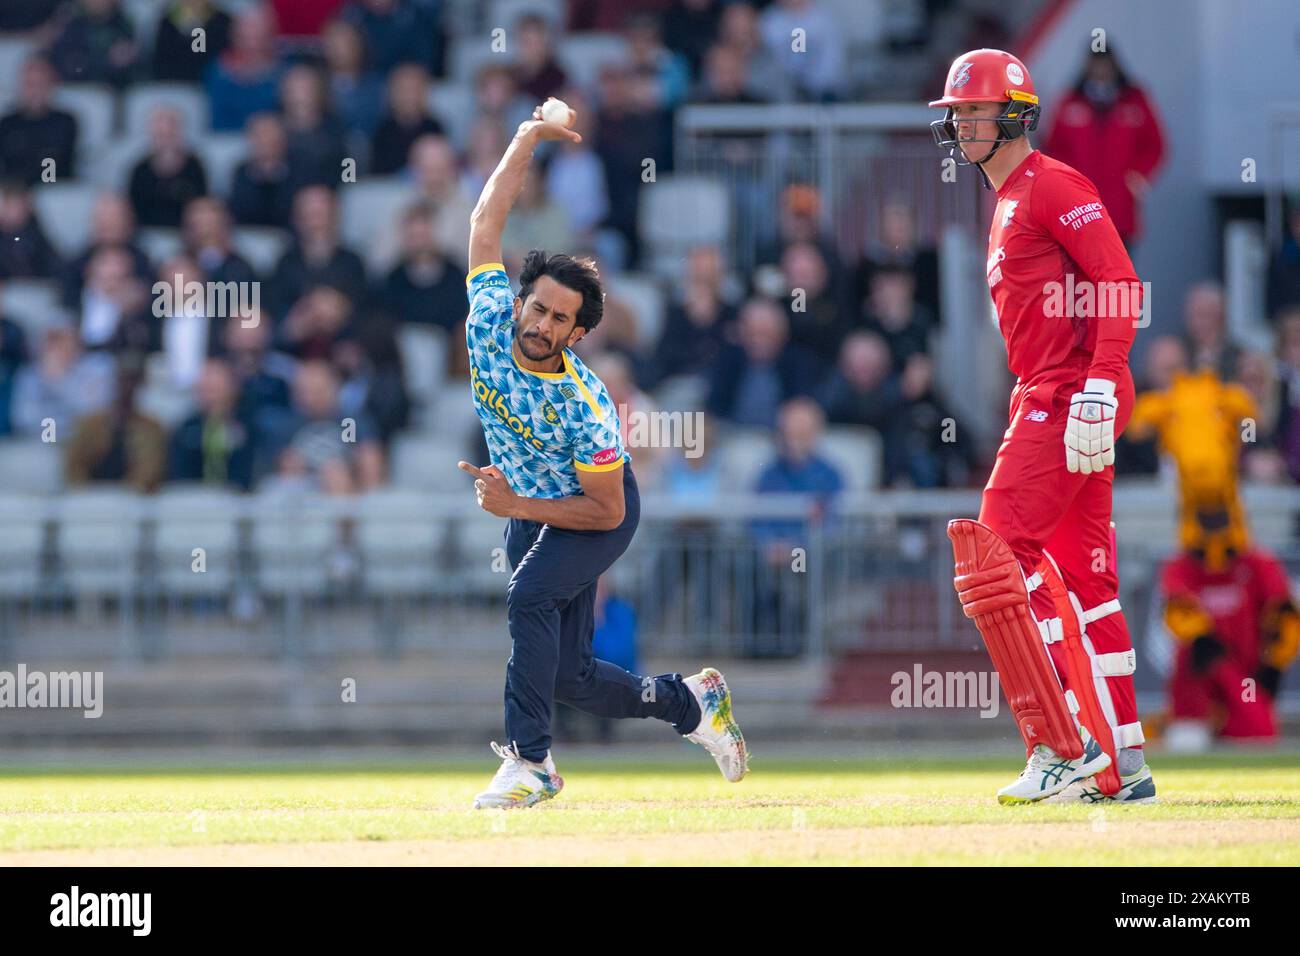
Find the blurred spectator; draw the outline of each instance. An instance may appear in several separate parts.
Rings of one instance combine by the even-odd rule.
[[[0,119],[0,174],[17,179],[29,186],[42,182],[42,174],[49,168],[49,174],[63,180],[76,176],[77,121],[71,114],[55,107],[53,102],[57,80],[56,72],[48,60],[33,56],[24,63],[15,108]],[[46,166],[46,160],[53,160],[53,168]]]
[[[443,4],[438,0],[353,0],[342,13],[343,19],[357,27],[365,38],[370,68],[385,76],[398,63],[413,62],[422,65],[431,76],[442,77],[445,73],[446,36],[441,20]]]
[[[1252,440],[1243,442],[1241,450],[1241,464],[1243,475],[1249,480],[1271,483],[1281,483],[1287,480],[1286,462],[1278,447],[1278,431],[1284,399],[1284,390],[1279,374],[1279,363],[1267,353],[1256,351],[1243,351],[1239,358],[1236,378],[1250,394],[1255,404],[1256,412]]]
[[[39,278],[52,279],[61,277],[63,266],[59,256],[49,242],[35,213],[30,195],[26,187],[16,180],[0,182],[0,279],[13,278]]]
[[[830,422],[836,424],[866,426],[875,429],[887,441],[891,427],[903,405],[901,376],[893,371],[891,354],[888,345],[882,337],[873,332],[857,331],[847,336],[843,343],[834,375],[826,382],[822,392],[822,405]]]
[[[299,184],[292,178],[288,160],[288,140],[283,124],[276,114],[262,112],[249,120],[246,134],[249,145],[249,158],[239,164],[233,178],[230,199],[230,210],[236,221],[242,225],[288,227],[294,192]]]
[[[1166,390],[1172,385],[1175,374],[1187,372],[1189,367],[1187,347],[1181,336],[1166,335],[1153,338],[1147,346],[1143,369],[1134,373],[1137,393]],[[1115,467],[1117,475],[1156,475],[1160,468],[1160,458],[1157,439],[1154,435],[1149,439],[1138,441],[1126,432],[1116,438],[1116,458]]]
[[[544,185],[545,171],[531,166],[526,173],[523,187],[506,224],[502,237],[503,254],[508,258],[522,258],[530,249],[574,249],[574,237],[565,211],[547,195]]]
[[[721,501],[726,489],[724,472],[715,442],[717,430],[711,417],[702,413],[683,413],[691,415],[698,424],[693,443],[667,453],[660,486],[664,494],[678,504],[692,506],[708,513]],[[683,528],[696,526],[692,520],[677,523]]]
[[[469,223],[477,195],[472,197],[464,191],[457,173],[455,153],[449,141],[442,136],[425,136],[416,141],[411,150],[410,163],[418,199],[432,204],[436,221],[435,231],[441,246],[452,259],[463,264],[468,253]]]
[[[894,361],[894,369],[901,372],[913,354],[928,354],[928,341],[933,319],[915,300],[913,275],[910,270],[896,266],[876,268],[871,282],[869,298],[866,304],[866,327],[880,334],[889,344]]]
[[[1281,245],[1270,257],[1267,276],[1266,306],[1269,319],[1275,321],[1282,311],[1300,304],[1300,193],[1289,197],[1285,236]]]
[[[815,362],[803,351],[790,345],[788,320],[782,306],[773,300],[756,298],[748,301],[741,310],[737,331],[738,344],[726,346],[711,370],[707,410],[713,416],[737,425],[750,425],[770,428],[775,425],[779,407],[793,396],[806,395],[816,380]]]
[[[671,116],[648,101],[644,88],[625,64],[610,64],[600,70],[600,92],[602,107],[598,116],[594,147],[604,166],[610,211],[606,223],[621,234],[628,247],[627,262],[636,262],[637,252],[640,191],[646,160],[653,160],[658,177],[671,169]]]
[[[135,219],[131,206],[125,197],[111,193],[103,193],[98,196],[92,209],[90,228],[90,238],[87,248],[79,255],[69,262],[65,271],[62,296],[65,307],[75,309],[80,306],[87,268],[96,253],[107,247],[124,248],[130,254],[133,274],[142,282],[151,281],[153,271],[152,263],[136,241]]]
[[[171,0],[160,14],[157,23],[152,57],[151,76],[156,81],[201,83],[206,71],[224,52],[229,45],[232,23],[230,16],[210,0]],[[195,30],[202,30],[203,50],[195,51]]]
[[[654,401],[637,387],[633,374],[633,366],[626,356],[612,351],[606,351],[590,358],[587,364],[605,386],[618,415],[622,441],[636,461],[638,481],[644,474],[648,487],[658,483],[665,452],[655,438],[673,438],[652,431],[650,426],[655,414]]]
[[[595,116],[591,105],[582,92],[574,87],[562,91],[562,97],[576,113],[573,129],[584,139],[580,144],[566,140],[556,144],[556,149],[551,153],[545,169],[546,193],[566,214],[577,243],[585,246],[594,244],[597,228],[610,211],[603,166],[592,146]]]
[[[287,443],[279,456],[278,474],[283,478],[305,480],[313,487],[328,494],[351,494],[378,486],[384,478],[384,461],[376,427],[364,416],[356,418],[351,427],[345,425],[339,404],[337,374],[326,361],[311,361],[300,366],[293,384],[294,413]]]
[[[207,194],[207,175],[201,162],[186,144],[180,114],[172,107],[159,107],[150,115],[150,146],[148,154],[135,165],[130,176],[129,194],[137,222],[143,226],[176,228],[180,225],[184,207],[191,200]]]
[[[843,31],[834,14],[819,0],[776,0],[760,17],[759,27],[767,50],[780,65],[781,71],[792,81],[795,92],[802,99],[824,102],[834,100],[839,96],[846,73],[845,39]],[[803,48],[795,48],[795,29],[802,30]]]
[[[691,250],[687,256],[684,281],[674,289],[675,296],[668,308],[663,330],[653,356],[649,381],[653,385],[676,375],[706,374],[718,359],[728,340],[727,336],[737,316],[736,305],[728,298],[724,285],[724,271],[721,250],[712,246],[702,246]]]
[[[337,199],[326,186],[310,186],[299,191],[294,200],[294,240],[279,261],[265,288],[265,297],[272,312],[282,317],[305,292],[317,285],[332,285],[354,302],[359,300],[365,289],[366,277],[363,262],[356,253],[342,245],[339,237]]]
[[[287,158],[290,177],[297,187],[319,184],[335,187],[341,182],[342,164],[347,154],[344,127],[329,110],[324,78],[316,67],[299,65],[287,70],[280,84],[280,98],[284,127],[288,142]]]
[[[12,420],[13,398],[16,379],[19,371],[28,360],[27,337],[23,328],[16,322],[0,313],[0,436],[7,436],[13,432]]]
[[[133,363],[128,363],[118,370],[114,400],[106,410],[84,417],[76,427],[66,452],[65,475],[69,485],[81,485],[96,482],[124,483],[141,492],[150,493],[157,489],[166,474],[167,456],[167,435],[162,425],[136,408],[136,396],[143,377],[141,369]]]
[[[692,102],[704,104],[753,104],[765,102],[763,97],[749,88],[747,66],[742,51],[737,47],[719,43],[709,49],[704,62],[704,70],[692,98]]]
[[[766,48],[757,10],[747,2],[737,2],[723,6],[719,27],[719,43],[737,51],[746,67],[747,75],[746,86],[750,95],[780,101],[790,100],[794,96],[792,79],[783,72],[778,55]],[[791,36],[787,33],[785,43],[788,48]]]
[[[550,96],[557,95],[567,80],[566,74],[559,64],[553,51],[549,25],[545,17],[536,13],[527,13],[517,18],[511,38],[516,55],[514,69],[516,85],[536,104],[542,103]]]
[[[61,5],[61,0],[6,0],[0,7],[0,33],[20,33],[36,29],[47,23]]]
[[[87,348],[142,355],[158,347],[156,331],[151,314],[148,287],[134,274],[131,255],[124,247],[106,245],[95,252],[88,263],[78,316],[78,325],[81,341]]]
[[[292,359],[271,350],[271,324],[268,316],[258,315],[249,320],[233,317],[226,320],[222,343],[222,356],[228,361],[235,376],[238,401],[237,417],[253,429],[258,453],[255,469],[258,476],[268,470],[272,463],[264,460],[265,439],[283,431],[290,416],[290,385],[295,367]]]
[[[830,271],[817,246],[809,242],[798,242],[785,247],[780,264],[790,319],[791,341],[817,358],[825,368],[833,367],[837,359],[841,343],[850,328],[848,305],[832,286]]]
[[[344,20],[336,19],[327,24],[322,36],[322,46],[326,68],[328,72],[329,97],[347,130],[357,132],[369,138],[381,119],[374,106],[384,95],[384,84],[382,78],[372,70],[367,68],[364,36],[355,25]]]
[[[196,411],[178,425],[170,440],[168,475],[170,481],[198,482],[220,486],[229,485],[247,491],[253,483],[255,458],[254,438],[252,428],[238,417],[238,391],[234,372],[224,360],[210,359],[205,362],[195,385]]]
[[[685,59],[664,45],[659,22],[652,13],[632,13],[627,19],[623,32],[627,42],[630,66],[634,74],[646,83],[651,92],[651,102],[654,107],[671,110],[684,101],[691,85],[691,70]]]
[[[1235,374],[1240,350],[1228,337],[1226,325],[1226,311],[1222,287],[1213,281],[1195,284],[1188,292],[1184,301],[1184,319],[1185,339],[1190,357],[1190,366],[1193,370],[1209,368],[1223,381],[1232,381]]]
[[[685,58],[691,74],[698,75],[706,52],[713,44],[718,34],[721,4],[716,0],[674,0],[663,18],[663,36],[666,46]]]
[[[475,77],[474,88],[474,116],[479,117],[489,117],[504,129],[513,132],[521,122],[528,120],[537,105],[516,87],[514,71],[510,66],[503,63],[488,62],[479,69]],[[578,92],[570,87],[560,95],[576,112],[578,107],[568,95]],[[546,155],[546,148],[559,144],[541,143],[538,155]]]
[[[452,332],[464,319],[467,310],[463,268],[445,253],[437,234],[435,209],[430,203],[422,202],[406,209],[401,220],[401,256],[378,290],[377,298],[391,315],[403,322],[430,323]]]
[[[353,301],[340,290],[327,284],[313,286],[295,302],[276,329],[275,340],[276,347],[289,355],[305,360],[330,359],[337,342],[348,328],[352,317]]]
[[[254,114],[277,109],[281,67],[276,56],[274,44],[277,28],[274,12],[265,4],[244,8],[237,15],[232,28],[230,46],[207,70],[204,81],[210,104],[211,126],[214,131],[233,131],[241,129]]]
[[[507,133],[493,117],[481,117],[472,125],[468,138],[465,164],[460,178],[462,191],[468,196],[479,196],[508,146],[513,132]]]
[[[939,289],[940,284],[937,252],[932,245],[922,245],[918,237],[913,209],[908,203],[899,198],[893,198],[885,203],[881,213],[879,242],[869,244],[858,266],[857,279],[857,298],[860,303],[870,294],[871,280],[878,269],[889,267],[903,268],[911,272],[916,302],[935,320],[940,316]]]
[[[185,208],[182,223],[182,239],[187,253],[193,257],[209,281],[216,283],[250,283],[258,280],[253,267],[235,250],[232,236],[230,214],[222,201],[212,196],[192,200]]]
[[[1095,184],[1120,236],[1127,246],[1140,236],[1141,227],[1141,203],[1150,189],[1150,182],[1163,159],[1164,145],[1160,122],[1145,93],[1127,77],[1112,49],[1090,53],[1075,87],[1060,105],[1043,149],[1051,156],[1072,166]]]
[[[843,480],[835,467],[817,453],[817,448],[825,432],[825,419],[821,406],[806,396],[791,399],[781,404],[776,426],[777,457],[760,472],[755,489],[760,494],[787,493],[807,494],[816,497],[818,518],[824,515],[832,500],[843,489]],[[789,562],[789,548],[807,541],[803,524],[800,520],[771,519],[753,522],[751,532],[762,546],[767,556],[779,562]]]
[[[133,26],[121,7],[119,0],[77,0],[70,15],[50,44],[48,56],[64,82],[83,83],[104,83],[122,87],[128,83],[134,70],[139,52],[135,43]]]
[[[758,253],[758,263],[780,264],[787,247],[799,243],[811,243],[815,245],[829,271],[828,281],[834,289],[844,288],[844,268],[834,238],[823,230],[821,218],[822,200],[816,187],[803,183],[791,183],[782,191],[776,223],[777,233],[772,238],[770,227],[772,220],[769,209],[763,209],[758,224],[764,239]],[[764,192],[764,203],[770,202]]]
[[[753,586],[752,625],[745,631],[745,650],[750,657],[791,657],[801,652],[806,635],[802,631],[808,598],[805,574],[790,574],[794,548],[809,546],[806,520],[770,518],[751,521],[750,530],[759,553]],[[760,494],[804,494],[812,499],[811,520],[821,525],[844,483],[838,471],[816,452],[826,424],[820,407],[808,397],[792,399],[781,406],[777,427],[777,457],[760,473],[755,490]]]
[[[39,345],[39,353],[32,362],[18,369],[14,377],[11,416],[12,429],[15,434],[33,437],[41,436],[47,419],[54,422],[54,440],[70,437],[78,422],[85,416],[107,408],[113,397],[117,366],[111,356],[102,352],[84,353],[74,329],[69,326],[57,324],[45,327]]]
[[[1277,374],[1283,385],[1283,393],[1280,401],[1277,444],[1286,464],[1287,471],[1293,481],[1300,482],[1300,307],[1295,307],[1280,315],[1278,323],[1278,363]]]
[[[208,356],[216,352],[224,316],[209,314],[206,290],[204,296],[192,296],[186,293],[189,283],[204,283],[207,277],[193,258],[183,253],[171,257],[159,266],[157,279],[168,291],[154,297],[151,312],[154,328],[151,337],[164,356],[169,380],[172,386],[189,390],[194,385]],[[181,289],[183,297],[178,299],[175,289]]]
[[[336,341],[332,351],[333,363],[344,379],[339,392],[339,408],[342,415],[357,420],[367,419],[375,425],[378,438],[386,448],[396,432],[408,425],[411,403],[406,389],[403,362],[394,324],[379,314],[369,314],[359,323],[356,334],[343,337]]]
[[[411,147],[416,140],[424,135],[442,135],[444,126],[430,113],[428,106],[429,87],[427,74],[421,65],[410,63],[398,66],[389,74],[387,88],[387,109],[371,141],[370,170],[373,175],[388,175],[397,172],[406,166]]]

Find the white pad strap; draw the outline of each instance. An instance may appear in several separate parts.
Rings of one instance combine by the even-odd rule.
[[[1031,593],[1043,584],[1043,580],[1039,572],[1035,571],[1032,575],[1025,579],[1026,588],[1028,593]]]
[[[1081,612],[1082,620],[1087,624],[1121,610],[1120,601],[1116,598],[1099,605],[1095,607]]]
[[[1037,622],[1044,645],[1049,645],[1063,640],[1063,628],[1062,621],[1058,616]]]
[[[1073,690],[1066,690],[1064,694],[1068,709],[1072,715],[1077,715],[1081,709]]]
[[[1131,650],[1096,655],[1091,657],[1094,676],[1109,677],[1133,675],[1136,669],[1136,650]]]
[[[1116,748],[1134,747],[1144,743],[1145,739],[1140,722],[1131,723],[1111,728]]]

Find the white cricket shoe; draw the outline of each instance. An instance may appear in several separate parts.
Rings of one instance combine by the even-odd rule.
[[[479,794],[474,800],[473,809],[503,809],[527,807],[552,798],[562,790],[564,784],[549,753],[543,762],[539,763],[526,760],[520,757],[516,746],[503,747],[492,741],[491,746],[494,752],[503,762],[486,791]]]
[[[701,720],[695,732],[685,735],[687,739],[700,745],[713,756],[724,777],[732,783],[742,780],[748,769],[748,754],[741,730],[733,715],[731,695],[722,674],[713,668],[705,668],[700,673],[684,679],[683,683],[697,700],[701,713]]]
[[[1133,774],[1120,776],[1120,789],[1112,796],[1104,795],[1092,779],[1077,781],[1058,794],[1044,801],[1056,803],[1117,804],[1149,804],[1157,802],[1156,789],[1149,765],[1145,763]]]
[[[1019,779],[998,791],[998,801],[1002,804],[1021,804],[1039,801],[1059,793],[1075,782],[1089,778],[1110,766],[1111,759],[1086,729],[1080,726],[1084,750],[1082,757],[1072,759],[1059,756],[1050,748],[1043,744],[1036,745]]]

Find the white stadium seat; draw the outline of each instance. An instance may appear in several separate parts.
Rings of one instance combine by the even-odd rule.
[[[228,594],[237,578],[239,496],[228,490],[198,486],[165,486],[152,502],[155,520],[154,546],[159,582],[164,591],[179,594]],[[203,571],[195,570],[195,548],[203,549]]]
[[[0,37],[0,113],[7,112],[11,102],[15,97],[20,84],[22,68],[25,61],[37,51],[35,40]]]
[[[127,595],[136,582],[142,530],[141,498],[134,490],[119,486],[67,491],[58,504],[59,530],[58,547],[64,579],[78,598]]]
[[[471,479],[456,467],[461,454],[459,449],[441,438],[415,434],[401,434],[394,438],[391,451],[391,478],[394,485],[399,488],[435,492],[464,492],[472,487]]]
[[[222,196],[228,196],[237,167],[248,156],[248,144],[242,133],[209,133],[197,145],[196,152],[207,174],[210,193]]]
[[[5,530],[0,536],[0,595],[8,599],[31,598],[37,589],[42,575],[42,554],[45,537],[46,518],[39,497],[8,493],[0,498],[0,524]],[[8,464],[3,457],[4,443],[0,443],[0,471],[4,471]]]
[[[90,183],[78,182],[56,182],[31,191],[36,211],[49,240],[65,258],[76,257],[88,243],[92,210],[100,190]]]
[[[446,334],[440,327],[404,322],[399,328],[399,341],[408,392],[422,414],[430,413],[436,400],[438,390],[444,380],[447,356]]]
[[[759,428],[729,426],[719,430],[719,438],[725,434],[720,451],[722,469],[725,476],[725,484],[739,493],[748,493],[754,491],[763,468],[774,460],[776,448],[771,431]]]
[[[80,170],[82,178],[89,179],[106,191],[127,194],[132,172],[136,164],[146,156],[149,146],[148,138],[137,136],[126,136],[114,139],[103,148],[93,165],[85,166]]]
[[[559,40],[555,56],[568,76],[569,82],[583,88],[590,88],[597,83],[600,69],[607,64],[616,63],[626,64],[628,56],[627,42],[622,35],[616,33],[588,32],[563,37]]]
[[[183,250],[183,243],[179,230],[165,227],[145,227],[138,231],[137,237],[140,247],[155,265],[159,265]]]
[[[640,192],[640,232],[650,249],[654,270],[661,275],[677,273],[686,254],[695,245],[722,245],[730,232],[730,205],[726,187],[721,181],[703,176],[669,175],[659,177],[657,182]]]
[[[441,521],[432,515],[427,505],[427,495],[402,489],[372,491],[357,499],[358,511],[356,539],[362,554],[363,572],[367,590],[373,594],[426,594],[435,587],[434,577],[437,573],[437,553],[440,543]]]
[[[828,426],[817,451],[838,470],[847,491],[868,490],[879,486],[882,468],[882,448],[880,436],[874,429],[856,426]]]
[[[0,313],[12,319],[23,327],[29,338],[29,347],[33,352],[38,348],[41,331],[51,324],[67,320],[68,316],[61,304],[61,299],[58,284],[51,280],[25,279],[13,279],[0,284]]]
[[[4,476],[3,487],[6,494],[16,493],[33,494],[53,494],[59,492],[63,484],[63,448],[57,443],[48,443],[29,437],[25,438],[7,438],[0,440],[0,475]]]
[[[638,349],[643,352],[653,348],[659,337],[664,324],[665,296],[660,282],[654,276],[631,273],[623,273],[615,276],[609,283],[609,290],[616,298],[624,300],[632,309],[636,317]]]
[[[112,137],[115,108],[115,94],[110,87],[98,85],[66,84],[59,87],[54,96],[55,106],[70,113],[76,118],[78,127],[78,140],[77,173],[80,178],[91,174]]]
[[[265,275],[273,271],[287,248],[289,241],[288,236],[281,230],[271,227],[258,227],[242,226],[234,229],[232,238],[236,249],[258,273]]]
[[[472,86],[467,83],[442,82],[431,84],[428,101],[429,108],[439,122],[443,125],[448,137],[458,150],[462,150],[466,145],[471,127],[475,118],[474,104],[475,100]]]

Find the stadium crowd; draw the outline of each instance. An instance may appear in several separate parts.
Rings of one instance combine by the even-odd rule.
[[[68,482],[123,481],[148,492],[168,481],[200,481],[247,489],[278,480],[349,494],[392,480],[394,441],[447,415],[463,421],[469,395],[450,389],[464,380],[464,263],[470,210],[516,125],[549,95],[573,105],[584,142],[545,151],[514,212],[504,242],[508,270],[532,247],[592,255],[609,281],[605,319],[578,347],[626,410],[647,411],[685,380],[712,423],[772,432],[780,452],[758,478],[758,490],[835,493],[845,477],[816,451],[827,426],[857,426],[880,436],[882,484],[929,487],[977,482],[981,463],[965,442],[944,440],[939,423],[951,415],[935,389],[932,342],[940,321],[937,255],[905,201],[887,201],[863,255],[849,262],[826,227],[818,190],[805,182],[786,184],[751,273],[739,275],[723,245],[697,245],[668,275],[654,273],[643,230],[643,161],[652,157],[661,176],[673,169],[673,110],[686,103],[824,102],[858,96],[831,10],[824,0],[622,2],[589,0],[567,4],[567,22],[525,10],[510,23],[505,56],[487,56],[461,83],[468,95],[454,111],[439,94],[453,79],[452,5],[434,0],[279,0],[269,3],[170,0],[142,28],[117,0],[5,0],[0,31],[29,45],[10,101],[0,112],[0,283],[44,281],[57,290],[58,311],[40,317],[0,315],[0,434],[37,441],[54,425]],[[1276,355],[1241,353],[1226,339],[1222,291],[1209,283],[1188,293],[1185,337],[1152,342],[1140,380],[1157,388],[1177,366],[1210,366],[1249,385],[1268,416],[1247,462],[1254,477],[1300,477],[1300,207],[1295,205],[1291,237],[1272,265],[1269,294],[1280,342]],[[81,149],[85,117],[60,105],[59,91],[91,83],[124,95],[157,83],[184,84],[204,98],[209,125],[195,134],[191,117],[173,105],[156,105],[143,117],[112,116],[117,141],[139,140],[139,153],[119,182],[98,192],[77,249],[58,248],[39,212],[38,193],[51,182],[96,181],[95,158]],[[716,494],[721,481],[714,457],[689,458],[631,445],[643,481],[682,495]],[[154,283],[257,283],[256,321],[184,301],[159,309]],[[356,183],[389,185],[401,199],[370,231],[371,247],[348,241],[346,194]],[[581,77],[566,72],[557,44],[590,31],[618,34],[622,54]],[[208,146],[220,136],[241,137],[241,155],[228,177],[215,176]],[[650,322],[644,297],[621,292],[621,277],[649,280],[663,317]],[[792,57],[788,37],[795,22],[817,38],[825,55]],[[188,396],[162,415],[140,395],[162,387]],[[447,454],[484,460],[471,426]],[[1085,74],[1072,116],[1106,85]],[[916,24],[904,22],[889,37],[891,48],[908,49]],[[433,389],[413,385],[430,355],[439,362]],[[1126,470],[1150,468],[1150,453],[1134,447],[1123,460]],[[256,255],[248,241],[275,236],[274,256]],[[342,419],[355,423],[351,439],[339,441]],[[412,337],[442,345],[413,353]]]

